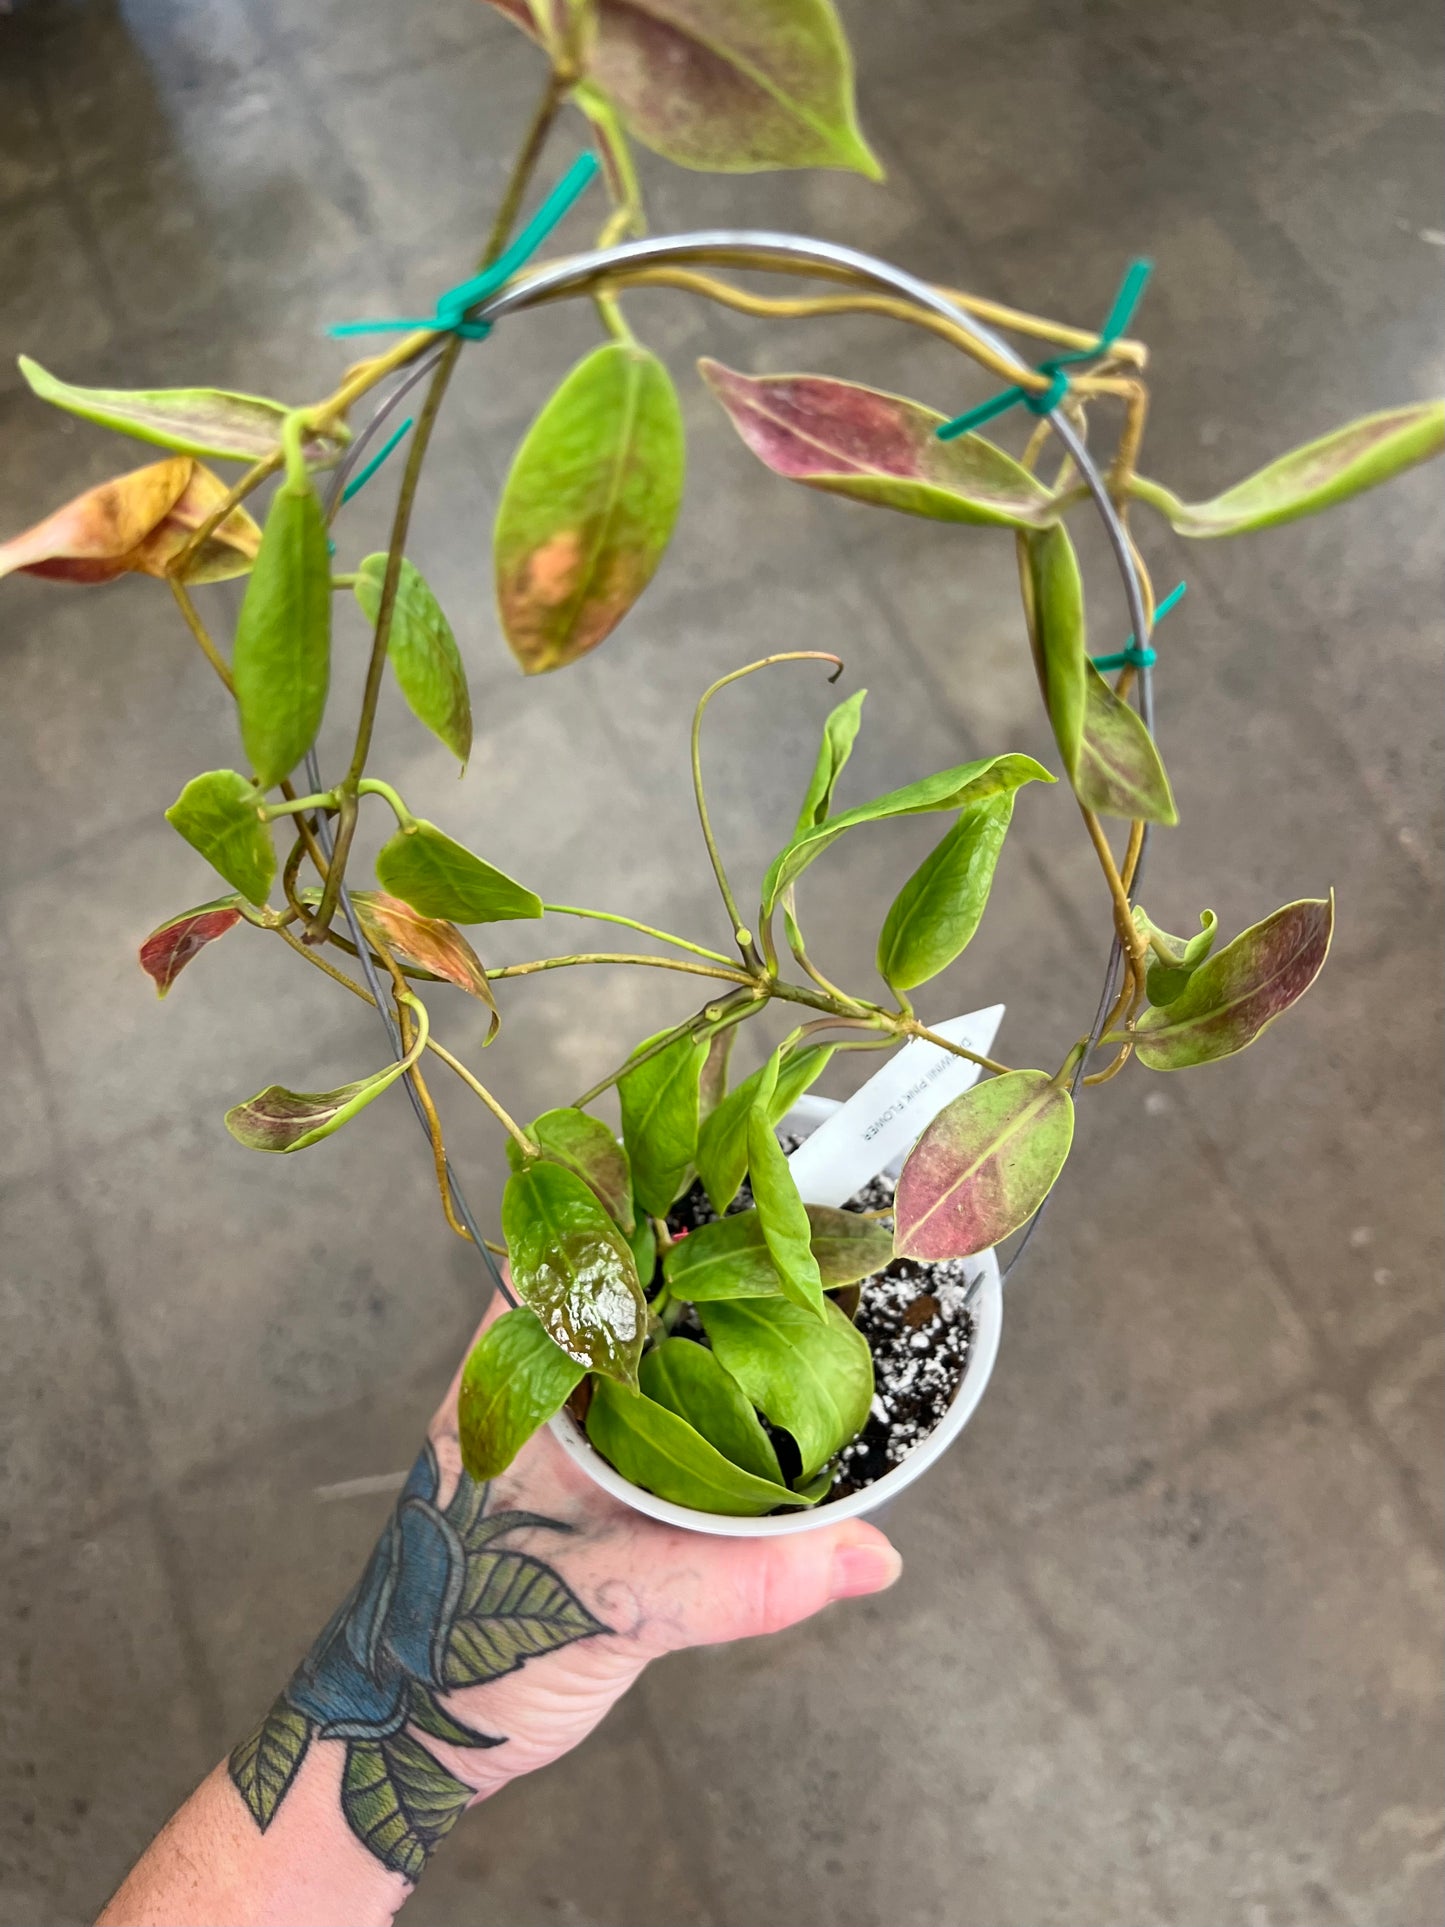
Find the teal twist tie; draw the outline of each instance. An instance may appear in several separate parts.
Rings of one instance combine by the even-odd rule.
[[[341,506],[349,503],[381,467],[414,424],[414,418],[408,417],[387,440],[379,452],[368,461],[359,473],[345,485],[341,498]]]
[[[434,315],[421,318],[364,319],[331,325],[327,331],[333,338],[379,332],[424,330],[439,333],[450,333],[469,341],[485,340],[492,328],[490,321],[472,319],[469,312],[491,296],[519,270],[566,215],[599,172],[598,161],[590,151],[580,154],[515,240],[485,270],[448,290],[439,298]]]
[[[1065,368],[1097,359],[1109,349],[1130,324],[1149,279],[1152,264],[1147,259],[1137,259],[1130,264],[1094,347],[1065,351],[1038,364],[1037,373],[1050,377],[1048,388],[1038,392],[1017,385],[939,426],[935,432],[938,439],[948,441],[970,433],[1020,403],[1040,418],[1052,413],[1067,395],[1069,383]]]
[[[1152,667],[1157,661],[1157,654],[1151,647],[1138,645],[1136,637],[1131,634],[1122,652],[1092,658],[1092,667],[1101,672],[1116,670],[1129,666],[1140,668]],[[1182,581],[1156,608],[1153,621],[1156,626],[1178,603],[1186,593],[1186,583]]]

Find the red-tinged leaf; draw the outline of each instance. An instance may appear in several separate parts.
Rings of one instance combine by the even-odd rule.
[[[989,1248],[1023,1225],[1042,1203],[1067,1158],[1073,1131],[1073,1105],[1068,1090],[1041,1071],[1027,1070],[996,1076],[958,1097],[927,1127],[907,1158],[896,1190],[895,1251],[901,1256],[930,1261],[965,1256]]]
[[[353,892],[352,901],[367,936],[380,935],[398,958],[455,985],[482,1001],[491,1013],[491,1022],[484,1043],[491,1043],[501,1021],[481,960],[460,931],[450,921],[424,916],[399,899],[379,892]]]
[[[882,171],[858,130],[854,109],[852,60],[831,0],[655,0],[592,0],[587,24],[592,37],[585,58],[588,75],[621,111],[629,130],[644,144],[680,166],[724,173],[807,167],[844,168],[878,179]],[[489,0],[544,47],[569,37],[561,0]]]
[[[215,511],[229,491],[225,482],[197,461],[184,491],[155,528],[137,547],[126,565],[130,571],[165,578],[174,559],[198,529]],[[232,509],[186,564],[179,578],[187,584],[214,583],[248,573],[260,548],[262,530],[243,506]]]
[[[164,998],[180,972],[202,949],[228,932],[241,919],[240,896],[229,896],[190,910],[160,926],[146,938],[139,951],[141,966],[156,983],[158,995]]]
[[[129,559],[179,500],[191,479],[194,462],[190,457],[177,457],[124,474],[83,493],[30,529],[0,547],[0,577],[15,571],[81,583],[99,583],[114,579],[132,566]]]
[[[1084,722],[1077,763],[1073,773],[1075,790],[1081,802],[1098,813],[1166,825],[1177,824],[1178,815],[1170,783],[1157,747],[1141,716],[1111,688],[1103,676],[1086,662],[1084,684]]]
[[[1323,900],[1304,900],[1285,906],[1196,967],[1180,995],[1168,1005],[1146,1010],[1132,1034],[1138,1060],[1152,1070],[1174,1070],[1223,1058],[1247,1047],[1310,987],[1326,960],[1333,931],[1333,896]]]
[[[1035,529],[1054,518],[1050,493],[1017,462],[980,436],[970,434],[944,443],[934,432],[946,417],[904,398],[832,378],[802,375],[748,377],[705,358],[698,367],[746,445],[774,473],[816,488],[931,519]]]
[[[379,1073],[325,1093],[296,1092],[275,1084],[226,1112],[225,1125],[233,1137],[246,1148],[275,1153],[295,1152],[331,1135],[375,1099],[403,1074],[404,1066],[398,1062]]]

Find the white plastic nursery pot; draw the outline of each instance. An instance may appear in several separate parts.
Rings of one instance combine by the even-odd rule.
[[[674,1526],[713,1535],[752,1538],[783,1536],[824,1527],[880,1510],[939,1460],[966,1426],[980,1402],[992,1374],[1001,1339],[1002,1287],[996,1256],[990,1249],[966,1261],[968,1281],[981,1280],[971,1307],[975,1331],[955,1397],[940,1423],[896,1468],[871,1485],[840,1500],[805,1509],[758,1518],[725,1516],[692,1509],[653,1495],[628,1481],[593,1448],[583,1429],[565,1409],[550,1422],[550,1430],[571,1460],[605,1491],[645,1515]],[[837,1100],[805,1095],[780,1123],[780,1132],[806,1136],[839,1107]],[[885,1173],[896,1180],[901,1159]]]

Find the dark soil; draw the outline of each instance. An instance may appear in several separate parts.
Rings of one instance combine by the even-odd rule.
[[[834,1296],[867,1339],[873,1355],[876,1385],[872,1410],[864,1430],[841,1454],[826,1503],[872,1485],[902,1462],[912,1448],[933,1432],[955,1397],[975,1331],[971,1314],[964,1308],[967,1280],[962,1261],[926,1264],[896,1258],[881,1272]],[[675,1236],[714,1220],[717,1215],[697,1181],[669,1212],[668,1224]],[[875,1179],[844,1208],[881,1211],[893,1203],[893,1185],[888,1179]],[[770,1427],[785,1477],[797,1475],[797,1451],[788,1435]],[[752,1197],[745,1183],[729,1213],[751,1208]],[[674,1335],[702,1339],[701,1329],[685,1320]],[[791,1150],[799,1140],[783,1138],[784,1148]]]

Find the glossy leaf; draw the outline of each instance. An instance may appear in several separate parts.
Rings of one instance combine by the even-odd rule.
[[[637,1208],[634,1203],[635,1228],[629,1238],[629,1244],[632,1249],[640,1283],[645,1293],[652,1284],[657,1270],[657,1240],[652,1221],[646,1212]]]
[[[699,1134],[699,1083],[707,1045],[684,1036],[627,1072],[618,1081],[623,1137],[631,1165],[635,1195],[640,1206],[654,1217],[664,1217],[682,1187],[697,1151]],[[646,1039],[639,1052],[654,1040]]]
[[[895,1250],[899,1255],[927,1261],[961,1257],[987,1249],[1020,1227],[1042,1203],[1067,1159],[1073,1131],[1073,1105],[1068,1090],[1041,1071],[1024,1070],[993,1077],[957,1097],[927,1127],[907,1157],[895,1194]]]
[[[627,1153],[606,1123],[576,1108],[557,1108],[541,1115],[527,1127],[528,1134],[548,1158],[574,1172],[593,1190],[625,1237],[630,1240],[635,1228],[631,1173]],[[508,1137],[506,1149],[512,1170],[524,1169],[526,1158],[514,1139]]]
[[[881,976],[895,991],[907,991],[935,976],[959,956],[975,934],[989,897],[996,865],[1012,815],[1014,795],[1008,792],[961,811],[958,822],[910,877],[889,910],[877,945],[877,967]]]
[[[1150,944],[1151,960],[1146,971],[1146,991],[1151,1005],[1168,1005],[1180,995],[1194,972],[1209,954],[1217,934],[1218,920],[1214,911],[1206,910],[1200,913],[1201,931],[1188,939],[1173,936],[1155,926],[1141,906],[1135,905],[1133,911],[1135,925]]]
[[[783,1484],[760,1478],[731,1462],[692,1425],[665,1406],[640,1393],[631,1393],[605,1380],[595,1382],[585,1426],[590,1442],[623,1476],[642,1489],[678,1504],[724,1516],[763,1516],[781,1507],[804,1503]]]
[[[515,1290],[537,1315],[550,1338],[583,1367],[634,1385],[645,1332],[647,1310],[631,1249],[588,1184],[574,1172],[544,1158],[510,1176],[503,1195],[502,1224]]]
[[[757,1210],[734,1213],[698,1227],[671,1247],[664,1257],[664,1274],[673,1296],[693,1302],[769,1296],[781,1293],[781,1283]],[[856,1212],[811,1204],[806,1206],[811,1251],[825,1291],[837,1290],[881,1271],[893,1256],[891,1231]]]
[[[23,354],[17,358],[22,375],[37,397],[91,422],[183,454],[255,462],[276,453],[281,444],[281,425],[289,411],[281,404],[258,397],[215,389],[115,390],[76,386],[63,381]],[[302,443],[307,460],[315,466],[333,461],[351,437],[339,423],[322,436],[311,436]]]
[[[1333,931],[1333,896],[1323,900],[1303,900],[1286,906],[1249,929],[1195,968],[1180,995],[1166,1006],[1145,1010],[1132,1033],[1139,1062],[1154,1070],[1175,1070],[1223,1058],[1247,1047],[1310,987],[1326,960]]]
[[[224,1121],[230,1134],[246,1148],[273,1153],[289,1153],[302,1149],[334,1134],[404,1074],[400,1062],[371,1076],[324,1093],[296,1092],[275,1084],[226,1112]]]
[[[472,1479],[485,1482],[504,1471],[534,1432],[560,1409],[583,1376],[584,1367],[552,1341],[535,1313],[524,1305],[509,1310],[483,1331],[466,1359],[460,1387],[458,1417],[463,1466]]]
[[[388,643],[388,657],[402,693],[414,715],[466,766],[471,750],[473,730],[468,683],[455,635],[431,588],[411,562],[403,558]],[[379,552],[362,560],[353,589],[358,603],[374,626],[378,619],[388,556]]]
[[[140,964],[156,984],[158,996],[164,998],[183,968],[205,947],[225,934],[241,920],[240,897],[232,896],[213,901],[168,920],[149,935],[140,948]]]
[[[774,1447],[745,1394],[709,1348],[684,1338],[668,1338],[645,1355],[640,1372],[641,1392],[691,1425],[702,1437],[735,1466],[775,1485],[785,1484]]]
[[[350,897],[365,934],[374,941],[382,939],[401,963],[408,963],[461,988],[486,1006],[492,1018],[483,1045],[492,1042],[501,1021],[482,961],[458,929],[446,920],[422,915],[403,900],[380,891],[354,891]]]
[[[305,1756],[311,1737],[311,1722],[281,1698],[277,1699],[255,1732],[235,1749],[230,1761],[231,1777],[261,1832],[265,1832]]]
[[[626,125],[640,142],[680,166],[716,172],[749,172],[776,168],[839,167],[881,179],[881,169],[859,133],[854,112],[851,56],[831,0],[731,0],[724,9],[707,0],[594,0],[594,37],[586,64],[593,83],[621,109]],[[535,0],[490,0],[544,45],[547,38],[530,10]]]
[[[1084,723],[1074,786],[1080,801],[1098,813],[1166,825],[1176,824],[1179,816],[1157,746],[1138,712],[1118,696],[1092,664],[1085,664]]]
[[[261,800],[255,786],[237,771],[215,769],[191,780],[165,814],[167,820],[246,900],[259,906],[265,903],[275,876],[275,855],[271,837],[260,816]]]
[[[772,1123],[766,1098],[760,1097],[749,1111],[747,1138],[750,1182],[763,1234],[784,1296],[818,1316],[823,1316],[825,1303],[819,1266],[811,1248],[811,1223]]]
[[[376,876],[386,890],[425,916],[463,923],[478,923],[541,917],[541,898],[477,856],[425,819],[414,819],[385,842],[375,861]]]
[[[849,758],[860,726],[862,706],[867,694],[866,689],[859,689],[834,708],[826,720],[818,754],[796,825],[794,834],[799,835],[820,825],[831,811],[835,786]]]
[[[1165,515],[1179,534],[1196,538],[1220,537],[1274,526],[1331,507],[1445,451],[1445,403],[1437,400],[1385,411],[1354,422],[1285,455],[1214,499],[1189,505],[1158,484],[1137,478],[1133,492]]]
[[[83,584],[99,584],[131,571],[161,577],[200,524],[220,502],[226,491],[219,479],[188,457],[177,457],[122,475],[83,493],[38,524],[0,546],[0,577],[16,571]],[[244,508],[232,511],[182,573],[186,582],[217,581],[248,571],[259,548],[260,531]]]
[[[791,1433],[802,1459],[801,1477],[806,1480],[863,1428],[875,1388],[868,1343],[836,1306],[826,1303],[824,1320],[781,1297],[704,1303],[698,1313],[717,1358],[768,1420]]]
[[[263,790],[288,777],[314,741],[324,713],[329,681],[331,622],[331,568],[326,521],[319,498],[309,483],[286,480],[273,496],[260,546],[237,620],[232,666],[243,744]]]
[[[850,828],[908,815],[964,808],[1013,791],[1029,781],[1055,781],[1039,763],[1024,754],[1004,754],[953,767],[837,815],[795,837],[774,860],[764,880],[761,901],[765,913],[770,913],[781,894],[810,864]]]
[[[414,1883],[425,1869],[428,1858],[474,1799],[474,1790],[445,1769],[437,1758],[403,1730],[381,1740],[351,1740],[347,1747],[341,1786],[341,1803],[348,1825],[366,1849],[389,1870]]]
[[[649,350],[615,341],[595,350],[571,371],[529,429],[506,480],[494,530],[496,588],[503,633],[525,673],[536,674],[565,666],[600,644],[637,600],[655,571],[675,525],[683,488],[684,434],[680,408],[667,369]]]
[[[948,418],[905,398],[831,378],[804,375],[746,376],[704,357],[698,368],[744,442],[765,466],[786,479],[859,501],[939,521],[1035,530],[1056,516],[1049,491],[1009,455],[975,433],[941,442],[935,431]]]
[[[821,1073],[834,1053],[835,1045],[821,1045],[772,1054],[762,1067],[740,1083],[705,1121],[700,1132],[696,1157],[698,1171],[715,1210],[721,1215],[735,1198],[747,1169],[748,1156],[747,1139],[749,1114],[755,1102],[765,1098],[771,1122],[776,1126]]]

